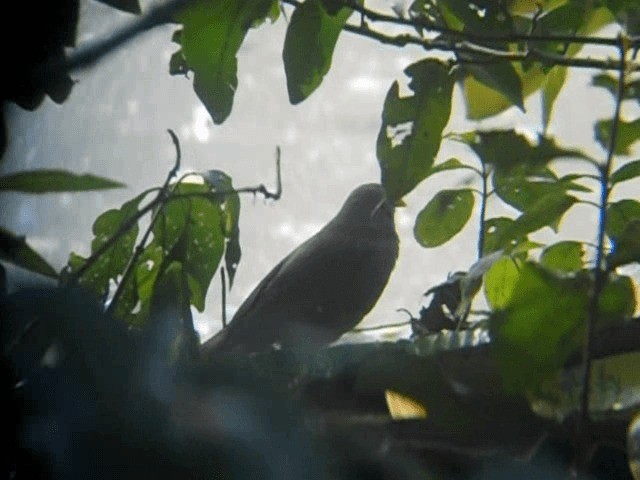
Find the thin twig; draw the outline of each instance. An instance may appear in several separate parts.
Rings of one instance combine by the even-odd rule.
[[[599,210],[599,218],[596,257],[594,271],[594,282],[591,294],[585,332],[585,340],[583,346],[583,355],[582,387],[580,407],[580,418],[578,424],[578,432],[579,438],[588,439],[588,429],[590,417],[589,410],[590,379],[592,355],[596,325],[599,314],[599,298],[606,281],[606,271],[604,267],[604,250],[605,232],[607,217],[607,206],[609,195],[609,178],[615,153],[622,100],[624,96],[626,65],[626,52],[623,38],[619,35],[618,39],[619,59],[619,66],[618,89],[614,114],[612,122],[608,152],[605,164],[600,169],[600,184],[601,190]]]
[[[226,295],[227,291],[226,286],[226,272],[224,266],[220,268],[221,284],[221,308],[222,310],[221,314],[222,322],[222,328],[226,328],[227,324],[226,311]]]
[[[379,325],[368,327],[361,327],[352,329],[351,332],[359,333],[361,332],[374,331],[381,330],[389,328],[394,328],[406,326],[412,323],[409,321],[404,321],[402,322],[393,323],[387,324]]]
[[[173,168],[170,170],[164,183],[157,195],[155,203],[159,206],[154,213],[148,226],[142,238],[138,244],[133,254],[129,260],[114,294],[107,308],[107,313],[112,314],[119,300],[139,258],[143,252],[149,237],[162,210],[162,203],[166,203],[169,197],[169,186],[171,179],[176,176],[181,164],[181,151],[178,138],[172,130],[168,129],[169,136],[170,135],[176,149],[176,159]]]
[[[478,260],[482,258],[484,250],[485,238],[485,229],[486,213],[488,197],[488,175],[486,169],[485,163],[481,161],[482,170],[481,174],[482,182],[481,202],[480,215],[480,224],[478,240]]]

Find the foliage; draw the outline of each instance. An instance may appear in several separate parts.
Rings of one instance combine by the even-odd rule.
[[[414,226],[415,239],[425,248],[435,248],[453,239],[473,219],[478,229],[478,263],[456,277],[456,300],[446,299],[433,307],[454,329],[484,329],[490,336],[490,357],[495,361],[500,389],[539,405],[541,396],[563,397],[562,386],[550,394],[548,389],[577,354],[580,358],[579,393],[564,412],[547,411],[547,417],[567,417],[566,411],[579,415],[578,432],[584,434],[592,410],[593,357],[597,340],[605,328],[621,328],[634,324],[636,282],[627,272],[630,265],[640,263],[640,202],[632,198],[612,198],[612,191],[624,182],[639,182],[640,161],[634,157],[640,134],[640,119],[621,116],[623,103],[636,107],[640,103],[637,51],[640,47],[640,8],[631,1],[600,1],[558,0],[542,2],[504,1],[413,0],[406,12],[385,13],[369,9],[365,2],[346,0],[281,0],[197,0],[170,3],[170,16],[157,16],[157,24],[170,19],[180,24],[171,39],[181,47],[170,59],[170,73],[193,76],[193,88],[217,125],[232,113],[237,83],[237,54],[249,29],[278,20],[280,11],[293,8],[282,51],[290,103],[302,102],[320,88],[330,69],[335,47],[343,30],[397,47],[422,46],[425,56],[404,70],[406,87],[398,80],[391,85],[383,104],[376,148],[381,181],[391,199],[398,202],[430,176],[463,169],[473,172],[472,184],[464,188],[438,190],[419,213]],[[72,252],[60,282],[80,285],[97,297],[111,314],[133,327],[150,328],[157,311],[171,311],[183,321],[184,332],[193,333],[189,308],[203,309],[209,284],[223,259],[230,285],[241,257],[238,224],[240,209],[238,193],[227,174],[215,171],[198,174],[199,184],[173,178],[173,169],[164,185],[141,194],[95,219],[90,256],[85,258]],[[43,47],[9,62],[31,73],[8,84],[1,98],[33,110],[46,95],[61,103],[73,88],[65,66],[47,71],[73,43],[78,5],[73,2],[57,11],[64,21],[58,32],[47,24],[38,33]],[[580,148],[566,146],[547,132],[556,104],[570,69],[594,68],[593,85],[612,94],[614,114],[595,123],[593,134],[604,152],[601,158],[592,158]],[[426,377],[439,378],[428,385],[438,394],[452,389],[448,379],[440,379],[433,364],[412,358],[399,368],[389,356],[380,355],[365,378],[386,382],[385,389],[420,398]],[[1,176],[0,190],[39,193],[116,188],[121,184],[93,176],[50,170]],[[535,139],[510,129],[489,129],[483,122],[514,107],[522,111],[534,95],[540,99],[543,116]],[[53,269],[15,233],[0,231],[0,258],[36,272],[55,277]],[[593,228],[594,245],[586,239],[557,240],[564,216],[578,205],[592,205],[598,215]],[[460,85],[468,118],[480,121],[477,131],[447,132],[455,83]],[[425,395],[426,409],[437,422],[455,423],[455,415],[434,395]],[[466,145],[469,155],[438,162],[438,154],[444,141]],[[489,311],[473,317],[469,312],[481,280]],[[132,12],[141,10],[136,2],[110,1],[104,3]],[[570,174],[559,174],[558,161],[570,158],[574,167]],[[602,46],[603,56],[585,56],[583,46]],[[617,38],[596,35],[604,26],[618,29]],[[539,244],[536,233],[546,230],[553,240]],[[417,370],[409,379],[398,372]],[[411,342],[419,350],[423,338]],[[411,319],[415,325],[427,319]],[[632,403],[638,406],[637,390]]]

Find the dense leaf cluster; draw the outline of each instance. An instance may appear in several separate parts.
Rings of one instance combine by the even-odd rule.
[[[171,19],[180,25],[171,39],[180,47],[170,59],[170,74],[187,76],[216,125],[225,121],[232,112],[234,96],[239,86],[237,54],[248,31],[292,8],[282,52],[290,103],[301,103],[321,86],[342,31],[396,46],[417,45],[426,51],[423,57],[405,69],[406,78],[391,85],[382,106],[376,150],[381,182],[391,200],[399,201],[429,177],[463,169],[474,173],[468,186],[437,190],[415,218],[414,237],[425,249],[449,243],[472,220],[478,231],[478,262],[437,291],[440,298],[413,321],[415,335],[433,331],[433,315],[439,315],[439,325],[462,330],[475,328],[487,334],[500,388],[527,399],[529,407],[547,418],[563,420],[578,414],[577,464],[584,462],[594,435],[584,434],[591,414],[614,414],[616,409],[637,407],[637,355],[600,366],[617,393],[594,406],[594,347],[603,330],[635,326],[637,279],[629,275],[629,267],[640,262],[640,200],[611,195],[622,182],[639,182],[640,159],[634,158],[640,134],[640,119],[621,116],[623,104],[635,112],[640,102],[637,51],[640,47],[640,8],[634,1],[606,0],[491,1],[417,0],[391,14],[370,9],[362,0],[197,0],[175,3]],[[175,329],[173,359],[195,354],[191,306],[203,311],[209,283],[223,261],[230,284],[241,257],[238,224],[241,203],[229,177],[218,171],[173,180],[173,170],[164,186],[149,190],[96,218],[90,256],[72,255],[60,275],[17,234],[0,229],[0,259],[90,291],[112,315],[129,325],[148,330],[169,313],[181,325]],[[3,88],[2,99],[33,110],[46,94],[61,103],[73,87],[64,66],[64,48],[74,44],[77,3],[64,1],[52,16],[62,20],[57,30],[51,21],[34,29],[42,37],[27,54],[10,59],[20,74]],[[567,147],[547,133],[552,115],[564,116],[553,109],[571,68],[594,68],[593,85],[611,92],[615,114],[595,122],[593,135],[605,152],[597,159],[576,147]],[[543,113],[536,139],[508,129],[487,129],[481,121],[476,131],[448,132],[455,84],[460,85],[468,119],[482,121],[514,107],[524,111],[526,99],[538,94]],[[51,170],[0,176],[0,190],[34,194],[121,187],[120,183],[98,177]],[[424,390],[426,375],[433,379],[428,388],[448,392],[452,381],[463,391],[466,383],[440,376],[433,365],[411,357],[409,363],[421,373],[396,381],[403,368],[381,355],[371,378],[388,382],[390,388],[412,396]],[[597,210],[592,237],[540,243],[538,231],[560,232],[564,216],[579,205],[590,205]],[[440,423],[455,425],[454,415],[432,395],[421,399]],[[443,142],[458,142],[468,147],[464,158],[438,159]],[[578,352],[582,369],[568,383],[566,366]],[[480,284],[489,310],[471,316]],[[140,10],[136,2],[108,1],[109,5],[136,13]],[[595,44],[607,50],[601,57],[585,56],[582,49]],[[572,159],[572,173],[559,174],[558,161]],[[617,38],[597,36],[604,26],[617,28]],[[412,342],[420,356],[424,337]],[[442,292],[455,292],[453,301]]]

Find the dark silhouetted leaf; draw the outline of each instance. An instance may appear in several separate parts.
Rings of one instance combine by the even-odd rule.
[[[532,145],[526,137],[511,130],[495,130],[487,131],[468,132],[451,137],[469,145],[484,163],[493,165],[504,172],[509,172],[514,168],[519,166],[525,170],[520,175],[536,172],[554,159],[564,157],[588,158],[582,151],[575,149],[568,149],[558,145],[553,137],[539,136],[536,144]]]
[[[474,202],[473,192],[469,190],[441,190],[433,198],[418,215],[414,227],[414,236],[423,247],[431,248],[444,244],[458,233],[466,224],[470,217],[473,210]]]
[[[24,171],[3,176],[0,176],[0,190],[33,193],[72,192],[98,190],[118,188],[124,187],[124,184],[101,177],[89,174],[81,175],[66,171],[60,170],[36,170],[32,171]]]
[[[291,18],[286,34],[283,52],[283,56],[289,99],[292,104],[296,104],[307,98],[321,83],[323,78],[330,68],[333,52],[342,28],[353,11],[348,8],[341,8],[331,14],[326,11],[321,0],[307,0],[296,8]]]
[[[15,235],[15,234],[5,229],[0,227],[0,259],[18,266],[33,272],[53,278],[57,278],[57,272],[49,264],[45,259],[28,245],[24,237]]]
[[[435,60],[427,59],[410,65],[404,72],[411,78],[409,86],[415,95],[400,98],[398,82],[394,82],[386,96],[382,118],[382,122],[377,141],[377,155],[381,170],[382,182],[390,199],[395,202],[409,192],[428,175],[440,146],[442,132],[450,117],[453,80],[445,64]]]
[[[96,0],[117,9],[130,13],[135,14],[140,14],[141,12],[140,6],[138,0]]]

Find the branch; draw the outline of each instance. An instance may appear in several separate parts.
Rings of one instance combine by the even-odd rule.
[[[169,172],[166,179],[157,196],[152,203],[156,206],[160,206],[155,212],[141,240],[138,244],[124,271],[120,282],[107,308],[107,313],[112,314],[124,290],[124,287],[128,281],[140,256],[143,252],[146,244],[156,222],[162,210],[162,204],[168,202],[170,190],[169,186],[171,179],[175,177],[180,167],[181,159],[181,151],[178,139],[174,132],[168,128],[168,132],[171,137],[176,149],[176,159],[173,167]]]
[[[90,43],[86,46],[77,48],[66,58],[62,60],[57,59],[48,61],[41,65],[33,74],[38,84],[46,83],[51,78],[55,78],[59,75],[75,69],[88,66],[100,60],[130,40],[154,27],[173,21],[174,15],[189,4],[196,0],[170,0],[154,7],[146,14],[130,24],[118,30],[109,36]]]
[[[590,381],[592,357],[595,338],[596,324],[599,314],[599,299],[607,279],[607,273],[604,267],[604,250],[605,232],[607,217],[607,205],[610,193],[609,184],[609,178],[615,152],[621,107],[624,96],[626,65],[626,51],[623,37],[618,36],[619,62],[618,90],[610,135],[610,142],[606,162],[600,169],[600,191],[599,219],[593,290],[591,294],[588,316],[585,331],[585,340],[583,346],[583,354],[582,389],[580,403],[580,415],[577,427],[578,439],[586,442],[589,435],[588,429],[590,420],[589,407]],[[582,455],[586,454],[583,449]]]

